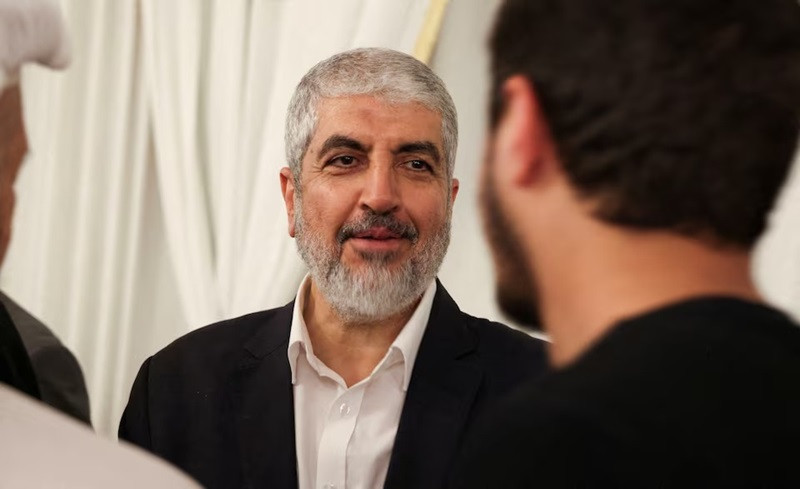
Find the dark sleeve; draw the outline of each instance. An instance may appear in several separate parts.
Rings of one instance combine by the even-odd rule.
[[[56,341],[36,350],[31,357],[31,361],[36,372],[42,400],[49,405],[91,426],[90,409],[89,399],[81,367],[72,353],[64,346]]]
[[[91,426],[89,399],[84,378],[79,363],[73,354],[46,325],[0,291],[0,302],[5,308],[15,326],[29,358],[31,366],[36,376],[39,398],[48,405]]]
[[[121,419],[118,434],[119,438],[151,451],[152,447],[149,412],[149,373],[151,358],[148,358],[141,367],[134,382],[128,402]]]

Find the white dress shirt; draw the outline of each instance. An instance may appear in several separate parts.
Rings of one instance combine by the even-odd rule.
[[[348,388],[344,380],[315,356],[303,316],[304,300],[310,281],[307,275],[299,288],[294,307],[288,350],[293,385],[298,479],[300,489],[375,489],[383,487],[387,472],[402,409],[415,360],[429,317],[436,288],[435,280],[429,285],[414,313],[398,335],[383,358],[368,377]]]

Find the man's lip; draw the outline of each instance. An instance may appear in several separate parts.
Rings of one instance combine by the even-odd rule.
[[[357,233],[352,237],[359,239],[388,240],[391,239],[398,239],[402,236],[390,230],[387,228],[379,227],[377,228],[372,228],[368,230],[358,233]]]
[[[354,237],[349,242],[352,247],[358,252],[365,253],[386,253],[399,252],[404,246],[407,241],[399,238],[382,239],[364,238]]]

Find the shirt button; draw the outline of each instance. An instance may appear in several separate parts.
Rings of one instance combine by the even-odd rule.
[[[351,409],[347,403],[342,403],[339,408],[339,410],[340,416],[344,417],[350,414],[351,410]],[[335,489],[332,485],[329,489]]]

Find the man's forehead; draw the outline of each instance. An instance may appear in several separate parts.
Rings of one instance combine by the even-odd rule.
[[[317,124],[312,139],[318,147],[332,135],[345,135],[349,138],[370,146],[377,143],[400,145],[414,141],[430,141],[441,149],[442,143],[442,119],[439,113],[418,102],[412,101],[391,101],[380,97],[368,95],[357,95],[353,96],[325,98],[321,99],[317,107]]]
[[[389,109],[400,107],[413,106],[423,108],[435,112],[437,112],[418,100],[413,99],[413,97],[396,95],[391,96],[378,93],[376,94],[359,94],[322,97],[317,101],[317,109],[328,108],[356,107],[365,106],[376,106]]]

